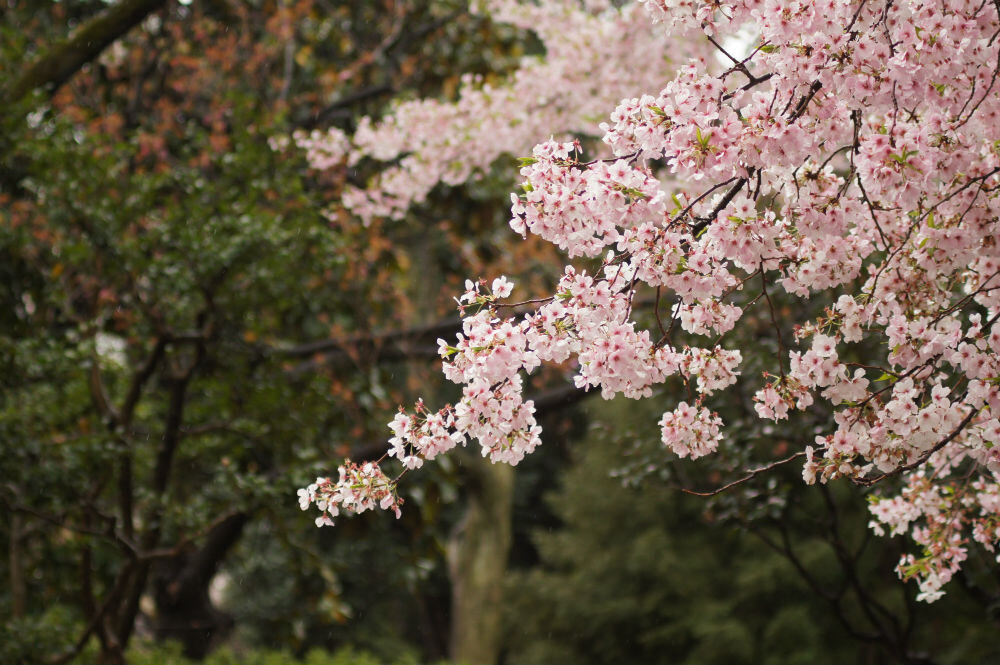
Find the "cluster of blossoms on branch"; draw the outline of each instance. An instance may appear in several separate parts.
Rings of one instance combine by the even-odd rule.
[[[403,105],[382,125],[366,124],[354,138],[349,158],[409,156],[382,175],[381,190],[351,193],[348,202],[360,216],[395,215],[439,182],[460,182],[502,152],[520,147],[526,138],[573,127],[565,122],[538,132],[549,111],[523,88],[550,84],[555,72],[572,72],[563,85],[587,87],[575,79],[594,55],[618,49],[612,27],[627,22],[628,56],[618,55],[614,77],[631,85],[601,127],[608,157],[586,162],[575,141],[543,141],[522,162],[523,193],[512,197],[512,229],[541,236],[574,257],[603,260],[594,274],[568,265],[554,294],[528,314],[504,314],[509,282],[469,283],[461,304],[467,315],[458,343],[440,342],[447,377],[463,386],[460,402],[431,414],[423,406],[395,417],[391,453],[409,469],[472,437],[492,460],[516,463],[540,443],[532,402],[522,400],[523,376],[543,362],[572,364],[577,387],[630,398],[647,397],[670,376],[680,376],[692,396],[665,413],[660,423],[664,444],[679,456],[711,455],[724,435],[723,423],[709,407],[710,396],[738,380],[741,353],[725,347],[725,336],[751,308],[775,319],[770,296],[780,289],[793,297],[827,304],[821,316],[797,324],[793,348],[784,348],[753,397],[759,417],[776,421],[810,408],[834,415],[826,433],[802,443],[806,483],[844,478],[867,488],[899,476],[903,491],[872,496],[873,529],[911,536],[922,550],[900,561],[900,575],[918,580],[921,600],[935,600],[975,543],[992,552],[1000,539],[1000,214],[1000,22],[997,3],[960,0],[647,0],[644,30],[636,8],[570,9],[570,3],[499,3],[499,17],[531,17],[549,51],[546,60],[526,65],[504,90],[468,90],[456,104],[425,102]],[[348,464],[334,490],[305,495],[357,511],[387,500],[385,482]],[[672,80],[649,82],[648,53],[637,56],[636,41],[652,46],[658,72],[669,44],[681,44],[696,57],[682,63],[674,46]],[[655,294],[655,326],[641,327],[632,310],[640,293]],[[587,25],[592,38],[559,44],[552,23]],[[748,31],[755,36],[748,53],[730,53],[725,36]],[[674,345],[675,322],[701,344]],[[565,105],[591,109],[593,104],[566,93]],[[727,62],[703,57],[712,48]]]
[[[471,9],[487,14],[492,20],[535,33],[544,48],[545,57],[528,56],[503,85],[492,85],[473,75],[463,77],[456,102],[422,99],[400,102],[383,119],[362,118],[353,137],[336,128],[293,136],[314,168],[327,169],[337,165],[353,166],[365,158],[396,163],[384,169],[366,188],[348,187],[340,203],[367,222],[375,217],[401,218],[410,206],[421,203],[438,183],[457,184],[482,176],[502,154],[526,154],[541,136],[574,132],[593,134],[597,120],[631,91],[658,85],[664,69],[683,53],[708,54],[707,44],[691,48],[650,27],[647,15],[636,6],[610,11],[606,0],[552,0],[537,4],[505,0],[491,0]]]
[[[373,508],[392,509],[399,518],[402,499],[398,497],[395,482],[386,477],[378,465],[368,462],[358,465],[347,460],[339,469],[339,477],[336,483],[327,478],[317,478],[314,483],[298,491],[300,508],[306,510],[313,504],[320,510],[321,515],[315,519],[316,526],[334,526],[333,518],[339,515],[341,509],[353,513],[360,513]]]

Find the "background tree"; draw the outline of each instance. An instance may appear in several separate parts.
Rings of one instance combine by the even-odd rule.
[[[103,662],[120,662],[135,631],[184,642],[186,654],[200,656],[227,633],[234,620],[212,603],[210,584],[249,526],[263,519],[273,537],[290,529],[292,480],[330,454],[365,453],[409,385],[427,378],[399,363],[434,358],[433,339],[456,324],[438,322],[439,298],[410,303],[414,271],[459,284],[459,275],[500,255],[492,238],[454,250],[457,240],[493,218],[472,199],[451,196],[440,201],[467,214],[433,223],[448,233],[429,242],[420,226],[364,227],[329,205],[347,178],[361,176],[346,170],[312,179],[294,153],[273,150],[269,138],[321,122],[351,123],[354,114],[406,89],[426,93],[455,85],[451,57],[485,73],[506,67],[512,35],[450,3],[364,3],[335,7],[313,2],[242,4],[14,3],[4,17],[5,52],[25,66],[8,72],[5,147],[4,291],[3,496],[10,518],[2,532],[9,556],[9,620],[4,623],[6,659],[67,661],[96,642]],[[351,605],[336,592],[339,569],[367,565],[306,556],[317,546],[289,540],[285,563],[308,562],[295,584],[308,603],[270,620],[306,628],[286,634],[290,645],[323,643],[311,626],[346,620]],[[419,519],[375,538],[412,551],[415,567],[442,564],[434,549],[441,532],[428,533]],[[411,616],[447,623],[447,600],[401,611],[389,627],[411,639],[420,637]],[[467,43],[472,32],[489,48],[452,51],[447,42]],[[427,652],[442,656],[447,640],[428,633]],[[426,583],[417,576],[409,591],[393,593],[409,602]],[[386,582],[405,580],[405,569]]]

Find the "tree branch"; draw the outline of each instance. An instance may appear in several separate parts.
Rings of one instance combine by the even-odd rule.
[[[52,93],[72,77],[80,69],[95,58],[108,46],[124,35],[153,12],[165,6],[169,0],[122,0],[78,28],[65,40],[49,48],[24,70],[20,77],[16,79],[6,96],[6,103],[16,102],[38,88],[46,88]]]
[[[747,475],[718,488],[714,490],[700,492],[681,487],[681,491],[687,494],[704,497],[709,497],[717,495],[746,482],[761,474],[765,473],[785,464],[807,455],[803,450],[788,457],[749,471]]]
[[[462,328],[462,320],[458,317],[423,326],[361,335],[355,335],[339,339],[330,339],[283,347],[267,347],[263,349],[265,355],[295,358],[308,358],[318,354],[337,354],[346,353],[346,350],[361,347],[377,348],[394,343],[424,341],[434,343],[438,337],[459,332]]]

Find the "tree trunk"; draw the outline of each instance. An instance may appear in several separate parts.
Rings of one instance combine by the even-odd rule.
[[[469,476],[469,494],[466,514],[451,535],[448,549],[449,569],[452,585],[450,656],[453,661],[469,665],[494,665],[499,659],[502,635],[501,614],[503,586],[512,539],[511,519],[514,472],[512,467],[503,463],[493,464],[477,455],[463,455],[463,465]]]
[[[16,510],[11,510],[9,514],[10,518],[9,557],[9,571],[11,590],[11,614],[13,618],[24,618],[26,610],[26,582],[23,575],[22,556],[22,526],[23,522],[21,514]]]
[[[250,516],[243,512],[234,514],[220,523],[208,534],[205,544],[199,549],[166,561],[158,569],[153,579],[154,599],[156,607],[155,634],[158,640],[175,640],[182,643],[185,657],[201,660],[233,627],[233,618],[214,607],[209,594],[209,587],[221,563],[231,548],[237,543]]]

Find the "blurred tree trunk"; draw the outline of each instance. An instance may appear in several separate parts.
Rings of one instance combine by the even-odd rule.
[[[460,455],[463,485],[467,491],[467,506],[465,514],[450,535],[447,552],[451,587],[451,610],[449,654],[451,660],[466,665],[493,665],[498,661],[501,644],[501,615],[503,586],[512,539],[512,498],[514,475],[512,467],[504,463],[492,464],[478,453],[461,450]],[[431,289],[423,288],[426,283],[444,283],[444,275],[429,234],[421,234],[414,242],[412,254],[416,274],[422,277],[411,296],[417,305],[417,311],[425,312],[424,324],[433,324],[437,305]]]
[[[232,617],[216,608],[210,598],[209,587],[222,561],[233,546],[238,542],[250,517],[248,513],[240,512],[228,517],[211,530],[201,548],[164,562],[154,577],[153,584],[156,609],[155,633],[158,640],[176,640],[183,645],[184,655],[196,659],[203,659],[213,646],[229,633],[234,623]]]
[[[453,661],[469,665],[493,665],[498,661],[501,644],[501,615],[503,586],[512,539],[512,500],[514,480],[514,468],[502,463],[494,464],[474,453],[463,456],[463,469],[468,472],[468,506],[464,517],[452,533],[448,548],[449,570],[452,586],[450,657]]]
[[[14,509],[10,514],[9,557],[9,570],[11,590],[11,617],[16,618],[23,618],[25,614],[26,602],[26,583],[23,575],[22,556],[22,527],[23,523],[21,514]]]

